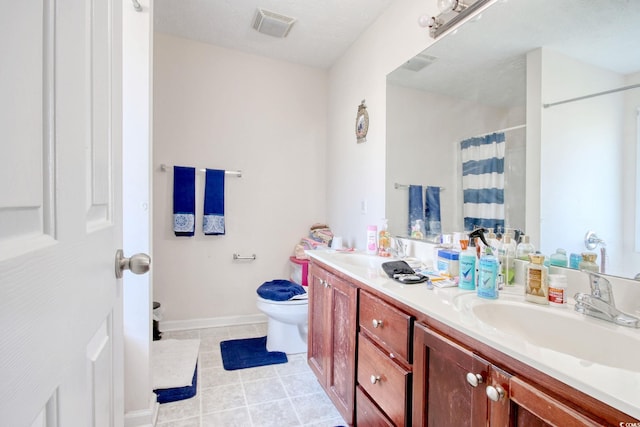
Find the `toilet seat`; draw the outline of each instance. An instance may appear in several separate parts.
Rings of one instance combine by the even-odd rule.
[[[258,301],[266,304],[281,305],[288,305],[292,306],[297,305],[308,305],[308,295],[307,293],[307,298],[301,298],[282,301],[277,301],[265,299],[259,296],[257,296]]]

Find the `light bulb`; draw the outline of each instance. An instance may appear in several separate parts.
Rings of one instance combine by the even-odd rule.
[[[418,18],[418,23],[420,27],[425,28],[429,26],[432,18],[428,15],[424,14]]]
[[[437,3],[438,8],[441,13],[445,13],[454,10],[457,6],[457,0],[438,0]]]

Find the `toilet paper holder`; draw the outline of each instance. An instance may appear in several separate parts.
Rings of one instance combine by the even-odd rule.
[[[255,260],[257,255],[253,254],[250,256],[241,256],[240,254],[236,253],[234,253],[233,256],[233,260]]]

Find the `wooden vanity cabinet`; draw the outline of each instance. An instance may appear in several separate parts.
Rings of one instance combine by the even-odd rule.
[[[307,356],[310,367],[345,421],[350,424],[354,424],[356,355],[357,315],[357,302],[358,288],[347,281],[312,263],[309,272],[309,311],[308,352]]]
[[[485,385],[490,374],[491,364],[470,351],[421,324],[417,323],[414,329],[414,371],[412,417],[414,426],[476,426],[487,425],[489,415]],[[471,382],[475,381],[475,387]]]
[[[360,331],[358,338],[357,376],[358,388],[361,393],[360,402],[367,400],[364,407],[356,405],[356,421],[358,425],[368,426],[369,406],[380,408],[380,412],[395,426],[411,426],[411,366],[409,362],[412,357],[412,338],[413,317],[385,301],[362,289],[361,288],[358,315]]]
[[[312,261],[309,270],[309,311],[308,364],[348,425],[371,426],[493,426],[497,427],[588,426],[618,426],[623,423],[640,425],[639,421],[553,378],[407,306],[378,292],[338,271]],[[495,402],[488,397],[487,387],[493,387]]]
[[[589,426],[618,425],[592,416],[581,408],[552,395],[521,378],[508,373],[452,340],[418,322],[415,329],[413,400],[413,426],[491,426],[498,427],[511,426],[532,427],[555,426],[571,426],[580,427]],[[492,400],[487,392],[487,388],[493,388]]]

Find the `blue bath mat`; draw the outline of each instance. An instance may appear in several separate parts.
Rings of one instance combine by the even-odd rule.
[[[154,391],[157,396],[157,402],[161,404],[171,402],[187,399],[192,397],[196,395],[197,389],[197,373],[198,369],[197,362],[192,380],[192,384],[188,386],[163,389],[155,389]]]
[[[269,352],[266,348],[266,344],[267,336],[258,338],[240,339],[223,341],[220,343],[223,365],[225,370],[234,370],[276,364],[288,363],[288,360],[285,352]]]

